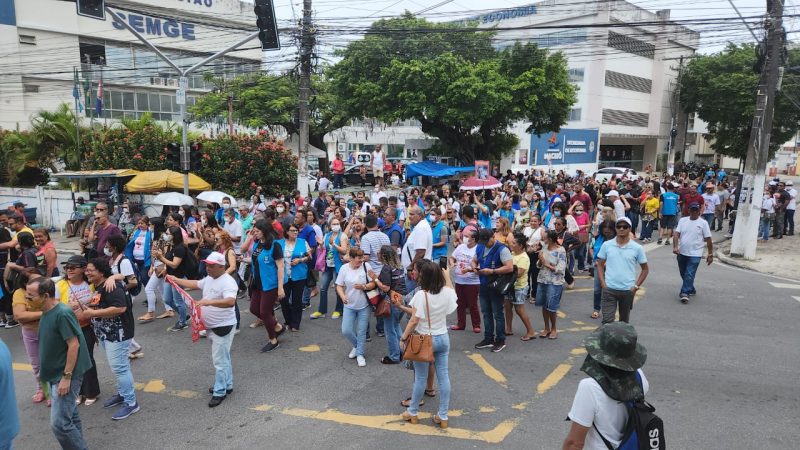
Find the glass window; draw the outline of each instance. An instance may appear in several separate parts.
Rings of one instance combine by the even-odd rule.
[[[123,103],[122,109],[127,111],[131,111],[135,110],[135,96],[133,92],[122,92],[122,105]]]
[[[176,97],[174,96],[170,96],[172,104],[172,111],[175,112],[179,112],[180,108],[176,101]]]
[[[122,100],[122,93],[117,91],[112,91],[110,94],[111,99],[110,108],[116,110],[121,110],[122,108],[123,101]]]
[[[149,96],[149,106],[151,111],[158,112],[161,110],[160,105],[160,99],[159,95],[154,93],[151,93],[147,96]]]
[[[161,109],[159,109],[163,112],[172,112],[172,102],[169,95],[160,95],[161,99]]]
[[[123,117],[123,115],[122,111],[118,111],[114,110],[115,111],[111,111],[111,118],[114,119],[119,119]]]
[[[148,111],[150,110],[149,106],[148,95],[147,93],[136,93],[136,110],[141,111]]]

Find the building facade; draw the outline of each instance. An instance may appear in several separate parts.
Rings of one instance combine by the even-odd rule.
[[[28,128],[31,116],[42,110],[55,110],[62,102],[78,109],[83,121],[137,118],[148,112],[157,120],[178,122],[176,94],[179,84],[178,74],[142,43],[121,23],[108,15],[102,20],[78,16],[75,1],[37,0],[0,0],[0,42],[4,64],[0,74],[0,129]],[[122,0],[113,3],[121,18],[147,38],[182,68],[187,68],[215,52],[255,31],[255,17],[252,4],[233,0]],[[203,78],[204,71],[224,79],[262,69],[262,51],[246,44],[250,49],[236,52],[209,64],[208,68],[189,77],[186,104],[191,106],[198,96],[210,90],[213,86]],[[102,78],[103,108],[99,116],[95,112],[95,101]],[[78,81],[81,104],[77,105],[74,97],[75,69],[79,70]],[[92,89],[87,96],[84,87],[90,84]]]

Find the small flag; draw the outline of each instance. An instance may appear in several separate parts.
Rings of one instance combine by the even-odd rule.
[[[95,109],[95,113],[97,117],[101,117],[103,108],[103,82],[101,77],[98,84],[97,95]]]
[[[79,89],[80,84],[78,72],[77,67],[74,71],[74,83],[72,95],[75,98],[77,111],[79,113],[83,113],[83,106],[81,100],[81,95]]]
[[[174,282],[168,279],[167,282],[175,288],[189,307],[190,313],[190,322],[192,334],[191,338],[193,342],[197,342],[200,337],[200,331],[206,330],[202,317],[201,306],[186,292]]]

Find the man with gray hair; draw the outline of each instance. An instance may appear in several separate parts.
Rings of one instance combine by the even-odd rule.
[[[420,259],[430,259],[432,254],[432,231],[429,223],[424,219],[422,210],[418,205],[414,205],[408,208],[408,215],[412,230],[407,239],[401,253],[401,263],[406,272],[406,283],[410,292],[416,287],[416,281],[408,279],[408,274],[412,271],[414,263]]]

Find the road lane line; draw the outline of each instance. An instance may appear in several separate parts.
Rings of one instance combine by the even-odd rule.
[[[573,289],[564,289],[563,293],[579,293],[588,292],[592,292],[595,290],[592,288],[577,288]]]
[[[298,350],[302,352],[319,352],[321,348],[317,345],[313,344],[312,345],[302,346],[304,347],[299,347]]]
[[[13,370],[20,371],[26,371],[30,372],[33,370],[31,365],[30,364],[22,363],[12,363],[12,366]]]
[[[502,387],[507,388],[507,380],[505,376],[498,370],[491,365],[482,355],[473,353],[468,353],[467,356],[472,361],[481,368],[485,375],[502,386]]]
[[[538,384],[537,389],[537,394],[541,395],[545,393],[549,390],[556,386],[564,377],[569,371],[572,367],[571,363],[566,362],[558,365],[551,373],[547,375],[543,381]]]
[[[800,296],[793,296],[793,298],[799,302],[800,302]]]
[[[780,289],[800,289],[800,284],[785,283],[769,282],[773,287]]]

